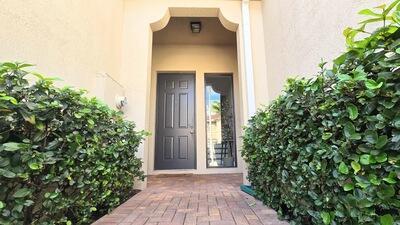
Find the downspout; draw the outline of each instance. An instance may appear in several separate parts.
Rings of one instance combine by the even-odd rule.
[[[250,4],[250,0],[242,0],[242,34],[244,53],[244,61],[246,86],[247,108],[247,115],[249,120],[255,113],[256,109],[255,101],[254,82],[252,50],[251,38],[250,15],[250,10],[249,6]],[[247,166],[245,163],[243,174],[243,185],[251,185],[247,179]]]

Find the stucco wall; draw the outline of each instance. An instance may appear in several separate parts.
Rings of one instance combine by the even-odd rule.
[[[242,135],[241,128],[242,121],[241,114],[240,92],[238,82],[238,67],[236,50],[236,46],[228,45],[154,45],[152,55],[152,70],[150,100],[150,128],[152,133],[155,134],[156,96],[156,80],[157,72],[195,72],[196,76],[195,104],[196,112],[196,148],[197,171],[189,170],[173,171],[174,173],[179,172],[186,173],[188,172],[201,174],[212,173],[242,172],[243,161],[238,151],[238,167],[233,169],[229,168],[206,169],[206,136],[205,95],[204,73],[232,73],[234,85],[235,117],[238,148],[241,146],[239,137]],[[159,171],[154,171],[154,135],[149,138],[148,147],[148,171],[150,174],[159,173]],[[172,172],[170,171],[160,171],[161,173]]]
[[[16,61],[32,63],[38,66],[34,69],[46,75],[60,77],[63,81],[58,85],[65,85],[88,89],[90,94],[97,96],[113,106],[114,102],[114,95],[122,93],[122,88],[111,79],[100,74],[106,73],[118,80],[121,64],[121,47],[124,0],[87,0],[81,1],[59,0],[0,0],[0,61]]]
[[[267,73],[265,61],[266,59],[264,37],[265,33],[263,27],[262,1],[251,1],[250,4],[250,20],[251,26],[250,28],[251,32],[252,52],[254,79],[254,87],[255,99],[256,107],[259,107],[267,102],[269,97],[266,87],[268,84],[266,73]]]
[[[345,40],[342,32],[347,26],[356,27],[363,17],[357,14],[361,9],[374,7],[391,1],[385,0],[377,0],[373,1],[367,0],[295,0],[263,0],[263,13],[267,70],[267,74],[269,101],[281,93],[285,81],[288,77],[299,76],[311,76],[318,71],[318,64],[322,58],[329,62],[345,50]]]

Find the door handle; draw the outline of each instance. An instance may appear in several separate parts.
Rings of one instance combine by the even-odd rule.
[[[195,134],[195,132],[193,128],[194,128],[193,125],[190,124],[189,126],[190,130],[190,134]]]

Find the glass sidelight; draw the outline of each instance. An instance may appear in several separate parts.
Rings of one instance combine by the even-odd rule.
[[[206,119],[207,153],[207,167],[215,167],[220,168],[233,167],[237,167],[236,154],[235,129],[234,114],[233,82],[232,75],[223,75],[205,74],[205,89]]]

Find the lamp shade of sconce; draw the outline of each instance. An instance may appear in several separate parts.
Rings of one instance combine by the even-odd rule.
[[[191,22],[190,24],[192,33],[200,33],[201,29],[201,22]]]
[[[119,110],[122,110],[128,103],[127,98],[124,96],[116,96],[115,99],[116,108]]]

